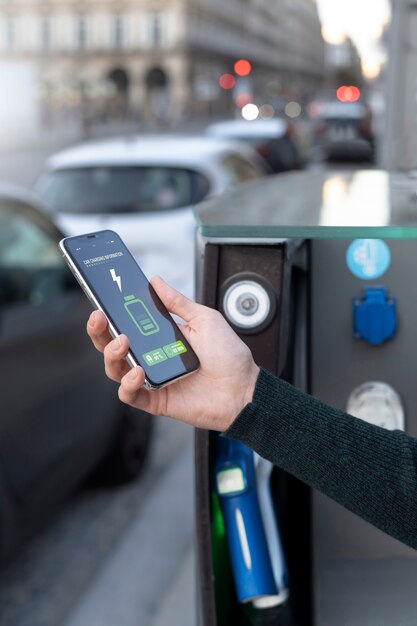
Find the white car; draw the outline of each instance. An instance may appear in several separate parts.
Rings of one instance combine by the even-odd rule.
[[[194,236],[195,224],[191,207],[207,196],[222,193],[236,184],[265,175],[265,167],[254,151],[244,144],[209,137],[159,136],[152,135],[109,140],[83,144],[55,154],[47,160],[45,170],[35,187],[60,228],[69,236],[109,228],[120,234],[148,277],[157,273],[178,289],[189,295],[193,296],[194,256]]]

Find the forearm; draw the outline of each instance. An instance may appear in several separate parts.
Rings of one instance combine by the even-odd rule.
[[[312,487],[322,492],[381,529],[417,549],[417,440],[400,431],[389,431],[369,424],[326,405],[263,370],[258,379],[252,403],[246,406],[225,434],[230,437],[241,441],[278,466],[292,474]]]

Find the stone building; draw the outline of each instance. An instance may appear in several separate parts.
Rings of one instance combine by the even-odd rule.
[[[24,67],[35,75],[36,97],[45,118],[57,111],[107,117],[132,117],[136,119],[179,119],[187,117],[222,115],[233,110],[233,95],[219,88],[218,80],[223,73],[232,72],[235,60],[242,57],[250,59],[252,70],[248,84],[253,97],[261,102],[282,97],[302,98],[313,92],[321,83],[323,76],[323,45],[315,0],[0,0],[0,69],[11,63],[17,68]]]

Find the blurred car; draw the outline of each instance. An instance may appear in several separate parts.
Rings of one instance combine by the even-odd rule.
[[[174,286],[188,295],[193,296],[194,256],[194,233],[195,225],[191,206],[208,196],[222,193],[239,183],[264,176],[266,168],[252,149],[234,142],[211,139],[206,137],[160,136],[156,135],[94,142],[77,146],[54,155],[47,161],[45,170],[36,186],[51,214],[62,229],[69,235],[109,228],[119,233],[147,275],[158,273]]]
[[[37,199],[30,194],[6,185],[0,185],[0,353],[1,377],[0,454],[0,558],[9,555],[18,542],[44,520],[58,502],[75,489],[78,484],[93,472],[111,482],[128,480],[138,476],[146,457],[151,437],[152,421],[148,415],[135,413],[119,402],[115,385],[103,376],[101,355],[97,354],[86,335],[85,323],[92,308],[65,265],[58,248],[62,234],[41,211]]]
[[[338,100],[318,103],[314,106],[315,114],[313,120],[316,143],[321,147],[325,159],[374,161],[374,136],[372,126],[372,117],[369,109],[363,102],[342,102]]]
[[[271,119],[258,119],[251,121],[240,119],[227,120],[209,125],[206,129],[206,133],[211,136],[245,141],[253,146],[270,167],[270,173],[277,173],[301,168],[303,164],[303,157],[297,142],[295,129],[282,118],[275,118]]]

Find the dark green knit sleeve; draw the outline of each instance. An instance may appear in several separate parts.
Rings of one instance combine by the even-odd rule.
[[[231,438],[241,441],[270,461],[336,501],[382,530],[417,550],[417,440],[400,431],[388,431],[330,407],[261,369],[257,382],[252,402],[245,407],[225,434]]]

